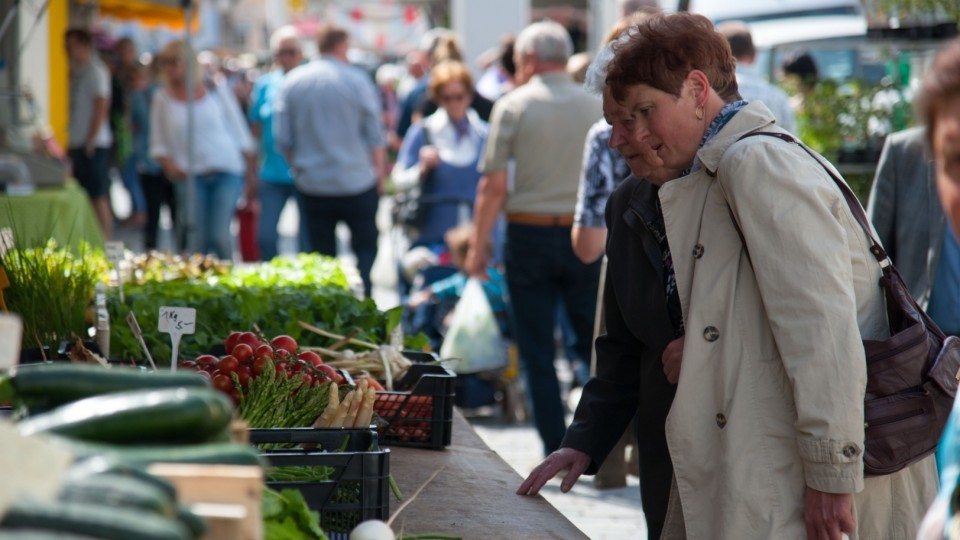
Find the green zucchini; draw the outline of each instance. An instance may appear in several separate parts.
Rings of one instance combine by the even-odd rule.
[[[66,533],[59,531],[38,528],[22,529],[8,529],[0,528],[0,540],[99,540],[100,537],[84,535],[79,535]]]
[[[86,535],[107,540],[191,540],[192,534],[181,523],[146,512],[105,507],[98,504],[64,502],[42,503],[31,501],[14,503],[0,521],[0,527],[7,529],[28,528]]]
[[[151,474],[142,468],[123,463],[115,462],[110,462],[106,468],[96,474],[99,474],[129,478],[151,486],[161,492],[169,499],[173,501],[177,501],[177,494],[175,486],[168,480]]]
[[[207,525],[205,520],[200,516],[194,513],[184,506],[178,505],[176,509],[176,515],[178,520],[189,529],[194,536],[194,538],[199,538],[207,531]]]
[[[209,381],[197,372],[185,370],[176,373],[143,371],[138,368],[116,366],[108,369],[100,366],[81,364],[55,363],[19,366],[15,375],[0,382],[0,401],[13,401],[26,406],[30,409],[42,408],[47,409],[89,397],[105,394],[142,389],[152,389],[176,387],[210,387]]]
[[[91,397],[64,405],[47,413],[26,418],[17,425],[18,432],[27,436],[42,433],[53,433],[87,441],[120,444],[192,443],[205,441],[223,432],[232,420],[233,406],[228,396],[211,388],[168,388],[156,390],[139,390]]]
[[[218,443],[172,446],[122,446],[85,442],[67,438],[50,436],[47,440],[64,448],[79,458],[84,458],[100,455],[135,466],[147,466],[154,463],[184,463],[267,466],[266,461],[249,445],[233,443]]]
[[[87,502],[107,507],[130,508],[149,512],[167,518],[176,518],[175,501],[164,492],[153,485],[133,478],[112,474],[99,474],[69,480],[62,486],[58,498],[62,501],[82,503]]]

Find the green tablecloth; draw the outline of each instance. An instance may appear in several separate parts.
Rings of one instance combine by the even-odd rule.
[[[104,239],[97,219],[85,191],[75,182],[69,180],[63,188],[38,188],[32,195],[20,196],[12,196],[0,193],[0,228],[9,227],[13,229],[18,247],[30,247],[43,245],[52,237],[58,245],[76,250],[83,240],[95,247],[103,248]]]

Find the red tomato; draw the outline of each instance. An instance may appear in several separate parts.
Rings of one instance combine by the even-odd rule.
[[[301,360],[308,362],[313,365],[316,366],[323,364],[322,358],[318,353],[311,351],[304,351],[299,354],[298,357]]]
[[[225,393],[229,394],[234,389],[234,385],[232,379],[227,375],[221,373],[214,376],[213,379],[213,387]]]
[[[245,332],[238,338],[238,343],[243,343],[247,344],[251,346],[251,348],[256,348],[252,345],[259,342],[259,340],[256,335],[252,332]]]
[[[287,335],[281,335],[273,338],[270,343],[275,349],[281,349],[285,350],[289,353],[295,353],[298,348],[296,341],[291,337]]]
[[[274,358],[274,350],[270,345],[262,344],[254,350],[254,357],[257,358],[264,358],[264,357],[272,359]]]
[[[275,364],[275,374],[278,376],[287,372],[287,362],[279,362]]]
[[[235,388],[231,390],[230,389],[229,394],[235,406],[239,406],[241,402],[241,395],[240,391]]]
[[[230,352],[231,355],[235,357],[238,361],[242,362],[246,360],[251,357],[254,353],[254,349],[250,345],[243,343],[238,343]]]
[[[236,371],[239,383],[241,387],[246,388],[249,384],[252,377],[251,369],[248,367],[241,367]]]
[[[218,369],[223,373],[228,375],[237,371],[239,367],[239,360],[235,356],[229,355],[221,359],[218,365]]]
[[[337,370],[330,366],[325,364],[320,365],[315,367],[320,371],[321,371],[330,378],[331,381],[339,385],[343,384],[345,380],[344,378]]]
[[[263,374],[268,368],[270,364],[270,360],[264,357],[260,357],[255,360],[252,367],[253,374],[259,375]]]
[[[224,342],[224,346],[227,351],[231,351],[235,345],[239,342],[239,338],[240,338],[243,332],[233,331],[227,337]]]
[[[274,351],[274,358],[277,360],[283,360],[289,358],[291,354],[290,352],[281,348],[279,348]]]
[[[311,386],[314,381],[313,377],[310,375],[305,373],[300,375],[300,377],[302,381],[302,385],[305,386]]]
[[[218,364],[219,360],[216,356],[210,355],[202,355],[197,357],[196,362],[197,365],[202,367],[205,366],[214,366]]]
[[[209,382],[212,378],[209,372],[203,370],[199,370],[198,372],[201,376],[205,377]]]
[[[180,363],[181,367],[186,368],[196,368],[197,364],[197,362],[189,360],[186,360]]]

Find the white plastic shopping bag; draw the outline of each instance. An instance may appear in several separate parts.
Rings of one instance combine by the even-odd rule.
[[[440,350],[440,356],[445,359],[459,358],[461,362],[453,363],[456,373],[463,374],[502,369],[507,365],[506,347],[497,322],[480,281],[471,277],[464,288],[463,294],[457,304],[449,327]]]

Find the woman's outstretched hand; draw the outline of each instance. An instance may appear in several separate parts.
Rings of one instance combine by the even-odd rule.
[[[553,452],[548,456],[535,468],[521,485],[516,494],[535,496],[546,483],[562,471],[568,470],[561,483],[561,491],[565,493],[571,489],[578,479],[589,466],[591,462],[591,458],[583,452],[570,448],[562,448]]]

